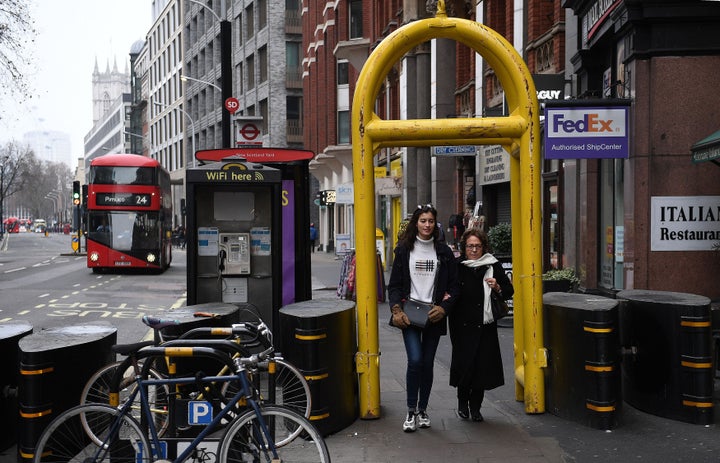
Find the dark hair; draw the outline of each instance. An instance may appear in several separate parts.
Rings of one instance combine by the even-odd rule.
[[[418,225],[417,225],[420,215],[424,213],[431,213],[436,223],[437,223],[437,211],[432,204],[428,204],[424,205],[418,205],[417,209],[414,211],[410,219],[400,240],[401,243],[405,245],[408,249],[412,250],[418,234]],[[433,231],[433,238],[437,241],[440,235],[438,226],[436,226]]]
[[[493,251],[490,247],[488,236],[485,232],[478,228],[470,228],[465,231],[462,236],[460,242],[460,248],[462,253],[465,254],[465,250],[466,242],[469,237],[473,236],[479,239],[481,244],[483,248],[484,253],[490,253]]]

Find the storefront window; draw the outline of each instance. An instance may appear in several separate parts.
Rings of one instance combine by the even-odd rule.
[[[544,236],[547,236],[547,246],[544,247],[548,253],[546,260],[549,264],[549,268],[555,269],[562,268],[560,245],[560,234],[558,210],[558,185],[556,184],[546,184],[546,205],[545,210],[547,215],[546,220],[548,227]]]
[[[543,187],[543,270],[565,268],[566,264],[563,253],[563,210],[561,202],[559,182],[560,174],[560,165],[558,160],[544,160]]]
[[[600,228],[598,232],[600,249],[598,249],[599,265],[598,273],[599,277],[598,285],[603,288],[619,290],[623,288],[624,226],[623,170],[624,160],[620,159],[606,159],[601,161],[600,176]]]

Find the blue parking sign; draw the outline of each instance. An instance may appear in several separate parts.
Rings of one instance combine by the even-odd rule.
[[[212,413],[213,411],[211,402],[205,401],[190,401],[188,404],[188,424],[193,425],[208,425],[212,420]]]
[[[168,452],[167,451],[167,441],[159,441],[160,447],[159,449],[153,449],[153,460],[158,459],[167,459]],[[142,442],[137,442],[136,463],[146,463],[146,461],[143,457],[143,446]]]

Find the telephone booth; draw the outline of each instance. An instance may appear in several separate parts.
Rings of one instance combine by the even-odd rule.
[[[197,151],[196,158],[205,164],[187,170],[186,196],[188,305],[216,302],[231,303],[253,307],[272,328],[278,326],[278,314],[281,306],[310,299],[311,295],[309,246],[308,162],[312,157],[312,152],[266,148],[242,149],[244,148]]]

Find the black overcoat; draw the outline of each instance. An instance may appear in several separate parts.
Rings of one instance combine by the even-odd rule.
[[[484,284],[484,276],[488,266],[471,268],[459,263],[466,258],[462,256],[458,261],[458,281],[460,288],[460,296],[449,318],[450,337],[452,344],[452,355],[450,373],[450,385],[455,387],[462,386],[467,388],[488,390],[504,385],[504,375],[496,322],[483,325]],[[513,295],[514,289],[499,261],[493,265],[493,274],[502,290],[502,296],[507,300]]]

